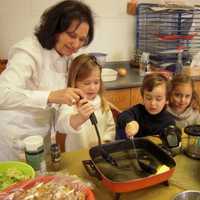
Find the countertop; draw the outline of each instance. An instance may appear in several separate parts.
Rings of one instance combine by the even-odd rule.
[[[118,75],[116,80],[114,81],[104,82],[104,85],[107,91],[108,90],[122,89],[129,88],[140,87],[142,83],[144,77],[139,75],[139,69],[134,67],[130,66],[128,61],[123,61],[121,62],[117,62],[109,63],[104,67],[111,68],[117,70],[117,68],[121,67],[125,67],[126,68],[128,73],[127,74],[126,76],[120,76]],[[200,76],[192,76],[193,80],[198,81],[196,80],[200,80]]]
[[[118,75],[117,78],[118,79],[114,81],[104,82],[105,88],[109,90],[114,89],[119,89],[130,88],[137,87],[141,86],[143,78],[142,76],[139,76],[138,69],[136,68],[126,67],[127,71],[128,71],[127,75],[122,77]]]
[[[191,159],[182,154],[175,156],[176,165],[175,172],[169,180],[169,187],[163,184],[159,184],[148,188],[136,191],[127,193],[122,193],[120,199],[121,200],[128,200],[132,199],[139,200],[172,200],[175,195],[179,192],[186,190],[196,190],[200,188],[200,172],[199,174],[200,166],[200,161]],[[103,186],[101,182],[95,178],[88,175],[82,164],[82,160],[90,159],[88,152],[88,149],[84,149],[79,151],[73,152],[66,152],[62,154],[62,165],[61,163],[63,173],[75,174],[82,178],[87,182],[91,182],[94,188],[93,191],[97,200],[114,200],[115,194],[110,191]]]

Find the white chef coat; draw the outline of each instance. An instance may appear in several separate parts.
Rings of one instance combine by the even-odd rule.
[[[98,141],[96,132],[94,127],[89,119],[81,125],[78,130],[73,129],[70,124],[69,121],[72,114],[76,114],[77,112],[76,106],[61,105],[60,110],[59,116],[57,120],[57,129],[58,131],[63,133],[67,133],[67,136],[65,142],[65,151],[69,151],[78,150],[82,148],[88,148],[93,146],[98,145]],[[95,114],[98,122],[97,124],[99,131],[101,137],[102,143],[106,141],[113,141],[115,137],[115,124],[111,110],[109,110],[102,112],[101,107],[101,100],[99,96],[98,96],[93,100],[89,102],[94,106],[95,110]]]
[[[42,48],[36,37],[32,36],[23,40],[12,47],[9,55],[7,67],[5,71],[0,76],[0,139],[0,160],[14,160],[18,159],[18,151],[12,146],[19,146],[21,140],[28,136],[38,134],[43,136],[46,136],[50,129],[51,109],[47,104],[48,98],[50,91],[60,89],[66,88],[67,72],[67,64],[70,58],[62,57],[53,49],[49,50]]]

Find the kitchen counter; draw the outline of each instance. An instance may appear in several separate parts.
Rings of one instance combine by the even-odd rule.
[[[116,62],[108,64],[106,67],[111,68],[116,70],[118,67],[122,67],[122,66],[126,68],[128,72],[127,75],[122,77],[118,76],[117,78],[118,79],[114,81],[104,82],[105,88],[108,90],[122,89],[129,88],[140,87],[142,83],[143,77],[141,76],[139,76],[139,72],[138,68],[134,68],[130,66],[128,62],[124,61],[125,62]],[[196,81],[200,80],[200,76],[193,76],[193,79]]]
[[[176,156],[175,159],[177,164],[176,167],[175,172],[172,176],[169,181],[169,186],[163,185],[165,184],[160,184],[144,189],[128,193],[122,193],[120,199],[121,200],[128,200],[132,199],[139,200],[172,200],[176,193],[180,192],[187,189],[196,189],[196,190],[200,188],[200,161],[191,159],[182,154]],[[68,172],[71,174],[75,174],[83,178],[86,182],[90,182],[94,187],[93,191],[97,200],[114,200],[114,194],[105,188],[100,181],[93,177],[89,176],[83,166],[81,161],[84,160],[90,159],[87,148],[79,151],[73,152],[66,152],[62,154],[62,172],[64,173]]]
[[[114,89],[119,89],[130,88],[137,87],[141,86],[143,78],[144,77],[139,76],[138,69],[136,68],[126,67],[126,68],[128,72],[126,76],[122,77],[118,76],[116,81],[114,81],[104,82],[105,88],[109,90]]]

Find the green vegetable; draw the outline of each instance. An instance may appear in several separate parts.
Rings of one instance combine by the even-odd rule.
[[[0,172],[0,190],[2,190],[14,183],[15,183],[19,181],[26,180],[32,177],[30,177],[30,176],[26,174],[22,171],[17,169],[18,168],[8,168],[6,171],[2,172]]]

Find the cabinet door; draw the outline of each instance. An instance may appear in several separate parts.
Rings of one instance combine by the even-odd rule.
[[[105,95],[106,99],[116,106],[118,109],[123,110],[124,110],[130,107],[130,93],[131,89],[118,89],[114,90],[107,90],[105,91]]]
[[[131,91],[131,97],[130,102],[131,100],[131,106],[142,102],[142,98],[140,92],[140,87],[134,87],[136,88],[132,88]]]
[[[195,89],[199,97],[200,97],[200,81],[196,81],[194,82],[195,84]]]

